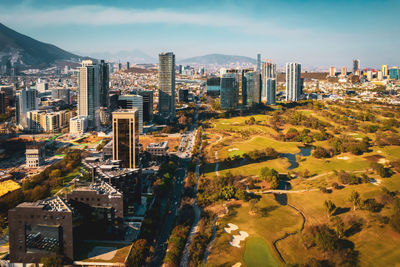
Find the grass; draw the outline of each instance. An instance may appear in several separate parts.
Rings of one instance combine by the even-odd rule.
[[[106,242],[108,243],[99,242],[95,242],[83,241],[85,242],[85,246],[79,251],[79,254],[78,259],[82,261],[89,262],[105,262],[122,263],[124,262],[127,255],[128,255],[131,245],[126,245],[118,243],[112,243]],[[110,260],[104,260],[88,258],[89,253],[97,246],[106,247],[113,247],[117,248],[117,251],[114,257]]]
[[[0,182],[0,197],[10,192],[17,190],[21,188],[19,184],[11,180],[5,180],[7,181]]]
[[[244,261],[248,267],[269,266],[278,266],[278,263],[271,253],[270,249],[267,244],[263,238],[249,238],[246,242],[246,246],[244,255],[243,257]]]
[[[207,266],[213,266],[232,265],[239,262],[245,265],[253,253],[248,250],[245,257],[249,245],[251,250],[253,246],[262,252],[259,256],[259,260],[268,257],[271,262],[277,262],[278,258],[273,249],[272,242],[286,233],[298,230],[301,226],[301,216],[288,206],[281,206],[275,200],[273,195],[263,195],[257,205],[259,212],[255,215],[250,215],[250,207],[248,202],[244,202],[239,206],[235,207],[231,207],[228,216],[222,218],[218,221],[219,227],[214,245],[208,258]],[[246,231],[249,236],[244,247],[244,242],[240,242],[241,248],[232,247],[228,244],[232,237],[222,229],[229,223],[236,224],[240,229],[231,233],[235,234],[239,231]],[[263,240],[264,244],[260,244],[259,240]],[[255,243],[253,243],[252,239],[256,239]],[[255,265],[246,265],[250,267]]]

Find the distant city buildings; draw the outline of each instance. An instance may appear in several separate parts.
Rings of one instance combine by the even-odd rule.
[[[238,104],[239,90],[239,85],[237,75],[236,73],[227,73],[222,75],[221,79],[220,92],[220,108],[223,109],[233,109],[237,108]]]
[[[358,59],[354,59],[353,62],[353,74],[356,75],[360,75],[356,73],[360,70],[360,60]]]
[[[335,77],[336,75],[336,68],[333,66],[331,66],[329,70],[329,76],[331,77]]]
[[[112,113],[113,139],[113,160],[121,161],[121,167],[126,168],[136,168],[138,164],[137,160],[138,156],[139,134],[139,113],[138,109],[122,109]]]
[[[158,71],[159,79],[159,92],[158,111],[161,116],[166,119],[173,120],[175,117],[175,55],[171,52],[167,53],[163,53],[159,54],[159,73]]]
[[[300,100],[301,95],[302,91],[301,76],[301,64],[297,63],[287,63],[286,66],[286,101],[296,101]]]

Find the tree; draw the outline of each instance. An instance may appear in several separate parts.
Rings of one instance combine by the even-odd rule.
[[[324,203],[324,206],[327,212],[329,218],[332,215],[336,208],[335,204],[330,200],[326,200]]]
[[[221,197],[222,198],[226,200],[232,199],[235,195],[236,191],[234,187],[232,185],[229,185],[224,187],[221,189],[220,195]]]
[[[333,224],[333,228],[338,237],[341,238],[344,236],[345,231],[345,227],[344,223],[340,217],[338,216],[334,216],[332,219]]]
[[[360,206],[361,200],[360,196],[358,192],[354,190],[351,194],[349,199],[352,203],[353,205],[355,211],[356,207],[359,207]]]
[[[254,198],[250,200],[249,203],[250,207],[250,211],[253,212],[257,209],[256,205],[258,201],[258,200]]]
[[[51,179],[58,178],[61,176],[61,171],[59,169],[55,169],[51,171],[49,175],[50,180]]]
[[[145,261],[148,251],[149,248],[145,239],[138,239],[132,244],[132,248],[131,253],[128,259],[129,266],[136,267],[144,266],[145,265]]]
[[[260,177],[265,180],[271,182],[274,178],[279,179],[279,173],[275,169],[271,169],[267,167],[265,167],[260,170]]]
[[[43,257],[41,258],[41,262],[43,267],[61,267],[62,265],[61,259],[55,254],[53,254],[47,257]]]

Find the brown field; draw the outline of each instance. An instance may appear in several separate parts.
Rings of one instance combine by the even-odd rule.
[[[169,149],[167,150],[170,152],[174,152],[178,150],[174,148],[177,146],[179,146],[181,138],[179,137],[162,137],[144,136],[140,136],[139,141],[141,145],[142,143],[144,150],[148,145],[150,143],[157,143],[165,141],[168,141],[168,145]]]

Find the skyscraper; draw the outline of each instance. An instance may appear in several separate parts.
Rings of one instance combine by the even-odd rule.
[[[139,95],[130,94],[128,95],[120,95],[118,100],[118,104],[119,108],[124,109],[138,109],[139,115],[139,133],[143,135],[143,97]]]
[[[360,61],[359,59],[355,59],[354,61],[353,59],[353,74],[356,75],[356,73],[359,69],[360,71]]]
[[[132,94],[136,94],[142,96],[143,98],[143,121],[145,122],[149,122],[153,120],[153,91],[151,90],[140,90],[136,89],[131,91]]]
[[[126,67],[128,71],[130,68],[130,63],[129,61],[126,63]]]
[[[227,73],[222,75],[221,79],[220,100],[220,108],[223,109],[233,109],[237,108],[238,104],[239,89],[239,85],[237,75],[236,73]]]
[[[247,105],[252,106],[256,105],[261,103],[261,88],[262,90],[261,76],[260,72],[256,71],[251,71],[253,72],[248,72],[244,74],[245,78],[247,94]]]
[[[400,78],[400,68],[398,66],[394,66],[390,68],[389,73],[389,78],[393,80],[399,80]]]
[[[159,93],[158,112],[163,118],[167,118],[171,120],[175,119],[175,55],[171,52],[163,53],[159,54]]]
[[[262,97],[263,99],[267,98],[267,104],[276,104],[276,96],[271,95],[276,94],[276,64],[271,63],[267,58],[267,61],[263,64],[262,69]],[[268,82],[270,78],[275,80],[275,82]]]
[[[336,75],[336,68],[333,66],[331,66],[329,72],[329,76],[331,77],[335,77]]]
[[[301,84],[301,64],[299,63],[286,63],[286,101],[297,101],[300,99],[301,95],[301,89],[302,91]]]
[[[110,71],[109,64],[107,63],[103,60],[101,60],[100,63],[99,67],[100,73],[100,106],[103,107],[109,107],[109,75]]]
[[[261,55],[259,52],[257,55],[257,62],[256,71],[261,72]]]
[[[387,78],[388,74],[388,68],[389,70],[388,65],[382,65],[382,72],[383,76],[386,76]]]
[[[122,109],[112,113],[113,133],[113,160],[121,160],[121,167],[126,168],[136,168],[138,165],[138,156],[139,134],[139,113],[137,109]]]
[[[241,84],[242,86],[241,91],[242,101],[242,105],[245,106],[248,104],[248,94],[247,83],[247,79],[245,74],[248,72],[250,72],[255,71],[252,69],[242,69],[241,76]]]
[[[16,101],[16,122],[17,124],[23,126],[21,127],[27,128],[27,118],[26,116],[28,111],[37,110],[38,108],[38,93],[36,89],[24,89],[19,92],[17,92]]]
[[[341,74],[342,76],[346,76],[347,74],[347,69],[344,65],[341,69]]]
[[[88,121],[88,129],[95,129],[99,124],[98,110],[100,105],[100,92],[99,65],[96,64],[89,60],[82,61],[82,65],[79,69],[78,80],[78,116],[86,116]]]

